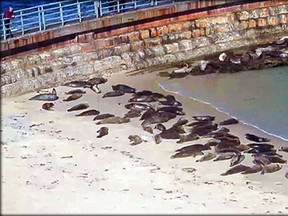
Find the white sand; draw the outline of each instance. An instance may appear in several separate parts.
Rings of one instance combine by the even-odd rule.
[[[258,173],[248,177],[240,174],[225,176],[219,175],[229,169],[229,160],[217,162],[210,161],[201,163],[194,162],[198,157],[170,159],[175,149],[192,143],[178,144],[174,141],[163,140],[161,144],[155,145],[151,134],[142,130],[138,118],[134,119],[129,123],[119,125],[97,125],[92,120],[94,116],[80,117],[73,116],[82,111],[67,113],[66,109],[81,102],[88,102],[91,108],[121,116],[128,111],[122,106],[127,103],[130,95],[113,98],[102,98],[103,94],[111,90],[111,84],[121,83],[130,85],[140,90],[149,89],[162,93],[166,93],[157,86],[153,74],[128,77],[115,75],[105,84],[100,86],[102,93],[98,95],[88,89],[86,95],[75,101],[63,102],[62,99],[68,97],[63,93],[71,88],[61,86],[56,88],[60,98],[55,104],[55,111],[47,111],[40,109],[44,102],[27,100],[36,93],[29,93],[19,97],[2,99],[2,213],[24,214],[35,213],[59,213],[109,213],[113,214],[122,213],[155,213],[226,214],[277,213],[288,214],[288,180],[284,176],[288,165],[275,173],[262,175]],[[225,115],[206,105],[190,100],[184,100],[181,96],[175,95],[183,104],[187,119],[192,120],[191,115],[204,114],[213,114],[219,122],[229,117]],[[238,135],[243,143],[247,143],[243,136],[247,132],[256,133],[260,136],[267,136],[262,132],[242,124],[229,126],[233,134]],[[145,135],[150,141],[134,146],[129,145],[128,135]],[[108,126],[109,134],[101,138],[96,138],[98,129],[103,126]],[[280,145],[288,144],[274,137],[270,137],[273,143]],[[195,168],[196,172],[188,173],[182,168]],[[248,157],[242,164],[251,165]],[[204,139],[194,143],[205,143]],[[284,158],[287,159],[288,154],[284,152]],[[170,122],[175,123],[176,119]]]

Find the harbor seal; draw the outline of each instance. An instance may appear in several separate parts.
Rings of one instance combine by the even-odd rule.
[[[100,114],[96,116],[95,117],[93,120],[93,121],[98,120],[100,120],[111,117],[114,117],[115,115],[107,113],[103,113],[105,114]]]
[[[95,85],[103,84],[107,82],[108,80],[106,78],[100,77],[95,77],[97,78],[92,78],[87,81],[90,83],[91,83]]]
[[[100,138],[108,134],[109,130],[108,127],[102,127],[96,132],[100,134],[96,137],[99,138]]]
[[[239,121],[235,118],[230,118],[226,120],[220,122],[219,125],[230,125],[239,123]]]
[[[262,170],[262,166],[260,164],[256,164],[252,166],[248,168],[248,169],[241,173],[242,174],[252,174],[260,172]]]
[[[95,124],[97,125],[102,124],[120,124],[130,122],[130,119],[125,117],[114,116],[115,117],[110,117],[99,121]]]
[[[141,124],[143,126],[148,126],[152,124],[164,123],[165,122],[169,121],[171,119],[175,118],[176,116],[175,114],[168,112],[156,112],[155,114],[151,116],[144,120]]]
[[[247,166],[244,165],[240,164],[228,170],[224,173],[221,174],[221,176],[223,176],[239,173],[244,172],[251,167]]]
[[[193,119],[197,121],[213,121],[216,119],[214,118],[216,117],[207,115],[203,115],[201,116],[192,116]]]
[[[282,166],[278,164],[272,163],[270,164],[266,164],[268,165],[263,166],[261,173],[263,175],[266,173],[272,173],[280,170],[281,168],[282,170]]]
[[[288,146],[281,146],[279,149],[279,151],[283,151],[288,153]]]
[[[199,155],[203,155],[204,153],[201,151],[196,150],[194,151],[181,151],[176,153],[170,157],[171,159],[178,158],[191,157],[195,157]]]
[[[234,166],[241,163],[245,158],[246,157],[242,154],[241,153],[233,155],[233,157],[231,159],[230,163],[230,167]]]
[[[200,136],[199,135],[192,132],[186,135],[180,135],[180,139],[175,143],[182,143],[190,141],[192,141],[200,139]]]
[[[126,93],[135,93],[136,89],[126,85],[122,84],[118,84],[116,85],[112,85],[112,89],[115,91],[122,91]]]
[[[151,106],[146,104],[138,103],[130,103],[123,106],[127,109],[134,110],[142,111],[145,110],[150,110],[148,109],[152,110],[156,110]]]
[[[86,116],[97,115],[101,112],[100,111],[93,109],[92,110],[88,110],[80,113],[81,114],[74,115],[77,116]]]
[[[54,103],[45,103],[42,105],[42,109],[50,111],[48,110],[53,110],[50,108],[54,107]]]
[[[64,93],[67,94],[77,94],[75,93],[80,94],[86,94],[86,91],[85,91],[81,89],[76,89],[74,90],[69,91]]]
[[[139,135],[129,135],[128,140],[129,138],[130,142],[133,142],[129,144],[131,145],[137,145],[141,143],[142,143],[143,140],[142,139]]]
[[[78,104],[72,107],[67,110],[68,112],[80,110],[87,109],[89,106],[89,104],[85,103],[82,103]]]
[[[67,98],[62,100],[65,101],[69,101],[76,100],[82,97],[84,95],[81,93],[75,93],[71,95]]]
[[[224,152],[222,153],[218,153],[217,157],[212,161],[214,161],[227,160],[232,158],[235,154],[234,152]]]
[[[270,142],[270,139],[262,137],[257,136],[253,134],[247,133],[245,134],[245,138],[251,141],[258,142]]]
[[[143,130],[151,134],[153,134],[153,128],[149,126],[145,126],[144,125]]]
[[[128,112],[124,114],[124,117],[131,118],[135,118],[140,117],[141,113],[141,111],[135,110],[129,110]]]
[[[39,94],[29,99],[30,100],[34,100],[49,101],[55,101],[59,99],[59,96],[58,98],[56,90],[57,89],[53,88],[51,93],[47,93]]]
[[[217,154],[214,152],[208,152],[208,153],[204,155],[204,156],[197,160],[195,161],[198,162],[202,162],[211,160],[216,157]]]
[[[124,95],[126,93],[124,91],[116,90],[115,91],[111,91],[106,93],[102,96],[102,98],[111,97],[115,97]]]

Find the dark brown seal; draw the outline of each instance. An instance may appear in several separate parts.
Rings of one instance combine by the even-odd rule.
[[[69,101],[76,100],[82,97],[84,95],[80,93],[75,93],[71,95],[67,98],[62,100],[65,101]]]
[[[93,110],[89,110],[79,113],[81,114],[74,115],[77,116],[85,116],[98,115],[100,112],[98,110],[92,109]]]
[[[260,142],[270,142],[270,139],[262,137],[257,136],[253,134],[246,133],[245,135],[246,139],[251,140],[249,141]]]
[[[108,134],[109,129],[107,128],[109,127],[102,127],[96,132],[100,134],[96,137],[99,138],[100,138]]]
[[[106,93],[101,97],[103,98],[110,97],[114,97],[121,96],[125,94],[125,93],[126,92],[117,90],[115,91],[111,91]]]
[[[76,94],[74,93],[81,94],[86,94],[86,91],[85,91],[81,89],[76,89],[74,90],[69,91],[64,93],[67,94]]]
[[[231,159],[230,163],[230,167],[234,166],[241,163],[245,158],[245,156],[243,154],[239,153],[240,154],[235,154]]]
[[[78,104],[72,107],[67,110],[69,112],[79,110],[87,109],[89,106],[89,104],[85,103],[82,103]]]
[[[129,144],[131,145],[137,145],[141,143],[142,143],[143,140],[142,139],[139,135],[129,135],[128,140],[129,138],[130,142],[133,142]]]
[[[95,117],[93,120],[93,121],[98,120],[100,120],[111,117],[114,117],[115,115],[107,113],[103,113],[105,114],[100,114],[96,116]]]
[[[280,170],[282,167],[281,165],[273,163],[263,166],[263,168],[261,172],[262,176],[263,175],[266,173],[272,173]]]
[[[257,164],[253,165],[253,166],[248,168],[248,169],[241,173],[242,174],[252,174],[260,172],[262,170],[262,166],[258,164]]]
[[[231,118],[220,122],[219,125],[230,125],[239,123],[239,121],[238,120],[234,118]]]
[[[48,110],[53,110],[50,108],[54,107],[54,103],[45,103],[42,105],[42,109],[50,111]]]
[[[126,93],[135,93],[136,89],[124,84],[118,84],[116,85],[112,85],[112,89],[115,91],[122,91]]]

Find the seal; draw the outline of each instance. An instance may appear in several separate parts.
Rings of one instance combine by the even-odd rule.
[[[42,109],[50,111],[48,110],[53,110],[50,108],[54,107],[54,103],[45,103],[42,105]]]
[[[78,104],[72,107],[67,110],[69,112],[79,110],[87,109],[89,106],[89,104],[85,103],[82,103]]]
[[[154,102],[158,101],[158,97],[152,94],[150,95],[134,96],[134,97],[129,99],[128,102]]]
[[[114,97],[121,96],[125,94],[125,92],[120,90],[116,90],[114,91],[108,92],[103,95],[102,98],[110,97]]]
[[[235,154],[234,152],[222,152],[224,153],[219,153],[215,159],[213,161],[227,160],[232,158]]]
[[[71,95],[67,98],[62,100],[65,101],[69,101],[76,100],[82,97],[84,95],[81,93],[75,93]]]
[[[99,121],[95,124],[97,125],[102,124],[120,124],[130,122],[130,119],[125,117],[114,116],[115,117],[110,117]]]
[[[77,116],[85,116],[98,115],[100,112],[98,110],[92,109],[90,110],[89,110],[79,113],[81,114],[74,115]]]
[[[49,93],[39,94],[29,99],[30,100],[34,100],[49,101],[55,101],[59,99],[59,96],[58,98],[56,90],[57,89],[53,88],[51,93]]]
[[[252,174],[260,172],[262,170],[262,166],[258,164],[256,164],[252,166],[248,168],[248,169],[241,173],[242,174]]]
[[[141,143],[142,143],[143,140],[142,139],[139,135],[129,135],[128,140],[129,138],[130,142],[133,142],[129,144],[131,145],[137,145]]]
[[[197,121],[213,121],[216,119],[214,118],[216,117],[207,115],[204,115],[200,116],[193,116],[191,117]]]
[[[180,139],[175,143],[182,143],[190,141],[192,141],[200,139],[200,136],[199,135],[192,132],[186,135],[180,135]]]
[[[272,173],[280,170],[281,168],[282,170],[282,166],[281,165],[272,163],[273,164],[268,164],[264,166],[263,167],[261,173],[263,175],[266,173]]]
[[[130,103],[123,106],[127,109],[134,110],[142,111],[147,110],[151,109],[149,110],[153,110],[155,109],[151,106],[146,104],[138,103]]]
[[[81,81],[75,80],[77,81],[72,81],[64,83],[63,85],[66,86],[76,88],[80,87],[87,88],[91,88],[91,87],[93,84],[89,82],[85,81]]]
[[[96,137],[99,138],[100,138],[108,134],[109,129],[107,128],[109,127],[102,127],[96,132],[100,134]]]
[[[111,117],[114,117],[115,115],[107,113],[103,114],[100,114],[96,116],[95,117],[93,120],[93,121],[98,120],[100,120]]]
[[[182,126],[187,124],[188,122],[188,120],[184,118],[179,118],[177,122],[172,125],[175,126]]]
[[[86,94],[86,91],[84,91],[81,89],[76,89],[74,90],[69,91],[64,93],[67,94],[76,94],[74,93],[79,94]]]
[[[239,123],[240,122],[236,119],[234,118],[230,118],[226,120],[220,122],[219,125],[230,125]]]
[[[190,156],[195,157],[199,155],[201,155],[205,154],[201,151],[196,150],[194,151],[184,151],[178,152],[173,155],[170,157],[172,159],[177,158],[192,157]]]
[[[210,150],[211,148],[210,146],[201,144],[194,144],[192,145],[186,146],[179,149],[175,150],[176,152],[191,151],[199,151]]]
[[[261,165],[263,166],[267,165],[271,163],[267,157],[262,155],[258,155],[257,154],[253,155],[254,158],[252,162],[257,165]]]
[[[183,108],[175,106],[163,106],[165,107],[161,107],[157,109],[157,111],[161,111],[173,113],[177,115],[185,115],[185,111],[184,113]]]
[[[162,139],[160,135],[158,134],[153,137],[153,138],[156,144],[158,144],[162,142]]]
[[[136,118],[140,116],[141,115],[141,111],[135,110],[129,110],[125,115],[124,113],[124,117],[131,118]]]
[[[124,91],[126,93],[135,93],[136,89],[126,85],[122,84],[118,84],[116,85],[112,85],[112,89],[115,91]]]
[[[153,134],[153,128],[149,126],[145,126],[144,125],[143,130],[149,132],[147,133]]]
[[[160,104],[167,106],[182,106],[182,103],[176,100],[176,98],[172,95],[168,95],[166,96],[165,97],[165,101],[161,100],[163,101],[159,101]]]
[[[153,124],[163,123],[169,121],[171,119],[175,118],[176,116],[175,114],[168,112],[156,112],[155,114],[150,116],[144,120],[141,124],[143,126],[147,126]]]
[[[185,132],[182,127],[183,126],[173,126],[168,129],[163,130],[159,135],[162,137],[160,138],[167,139],[179,139],[180,137],[180,133],[185,133]]]
[[[262,137],[257,136],[253,134],[247,133],[245,134],[245,138],[251,141],[258,142],[270,142],[270,139]]]
[[[241,163],[245,158],[246,157],[242,154],[241,153],[233,155],[233,157],[231,159],[230,163],[230,167],[234,166]]]
[[[287,160],[281,158],[276,156],[268,156],[268,160],[272,163],[287,163]]]
[[[95,85],[103,84],[107,82],[108,80],[106,78],[100,77],[95,77],[97,78],[92,78],[87,81],[90,83],[91,83]]]
[[[211,160],[216,157],[216,153],[214,152],[208,152],[208,153],[204,155],[204,156],[197,160],[195,161],[198,162],[202,162]]]
[[[240,164],[228,170],[224,173],[221,174],[221,176],[223,176],[239,173],[244,172],[251,167],[247,166],[244,165]]]
[[[279,149],[279,151],[283,151],[288,153],[288,146],[281,146]]]

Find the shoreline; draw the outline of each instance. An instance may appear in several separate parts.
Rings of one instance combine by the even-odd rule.
[[[188,97],[189,99],[194,100],[200,103],[207,104],[207,105],[212,107],[219,112],[220,112],[229,116],[232,118],[236,118],[237,119],[243,124],[247,125],[247,126],[255,128],[255,129],[263,132],[269,136],[275,137],[281,139],[283,141],[288,142],[288,139],[285,138],[279,135],[271,133],[255,125],[248,123],[241,119],[236,116],[233,116],[231,113],[224,111],[210,103],[197,98],[192,97]],[[175,91],[171,91],[162,86],[159,82],[158,84],[164,91],[175,94],[183,96],[181,93]]]
[[[108,83],[99,86],[102,94],[96,94],[87,89],[83,98],[66,103],[61,101],[65,91],[72,88],[61,86],[55,87],[61,97],[55,104],[54,111],[49,112],[40,109],[43,102],[28,100],[35,92],[12,98],[4,98],[2,106],[3,141],[2,145],[3,155],[2,187],[3,213],[139,213],[206,213],[210,214],[225,213],[288,213],[288,207],[285,201],[288,197],[287,180],[283,175],[287,168],[287,164],[278,172],[266,175],[254,174],[248,177],[238,174],[223,177],[219,174],[229,169],[227,161],[215,162],[210,161],[199,163],[194,162],[200,157],[179,158],[171,160],[170,157],[177,148],[195,143],[205,142],[205,139],[181,144],[168,140],[163,140],[160,144],[156,145],[148,132],[143,131],[137,118],[128,123],[121,125],[95,125],[91,117],[74,117],[75,113],[67,113],[65,109],[82,101],[88,102],[91,108],[123,116],[128,111],[123,106],[131,95],[103,99],[102,95],[111,90],[111,85],[118,83],[126,84],[139,90],[149,89],[154,92],[169,94],[157,84],[157,76],[153,74],[138,75],[134,77],[123,77],[124,73],[108,77]],[[186,113],[184,117],[191,121],[191,116],[200,114],[215,115],[218,121],[227,119],[228,113],[222,113],[214,107],[177,94],[171,93],[181,102]],[[241,122],[236,125],[228,126],[232,134],[238,135],[242,143],[247,143],[244,137],[244,131],[253,133],[259,130]],[[132,147],[127,138],[129,134],[137,134],[147,137],[148,141]],[[101,126],[107,126],[110,134],[100,139],[96,139],[96,131]],[[271,142],[277,146],[284,143],[275,137],[271,137]],[[196,168],[195,172],[189,173],[183,168]],[[287,159],[288,154],[283,152],[283,157]],[[256,134],[260,136],[265,132],[260,132]],[[64,159],[70,155],[74,157]],[[20,200],[15,200],[16,195]],[[25,117],[20,117],[19,113]]]

